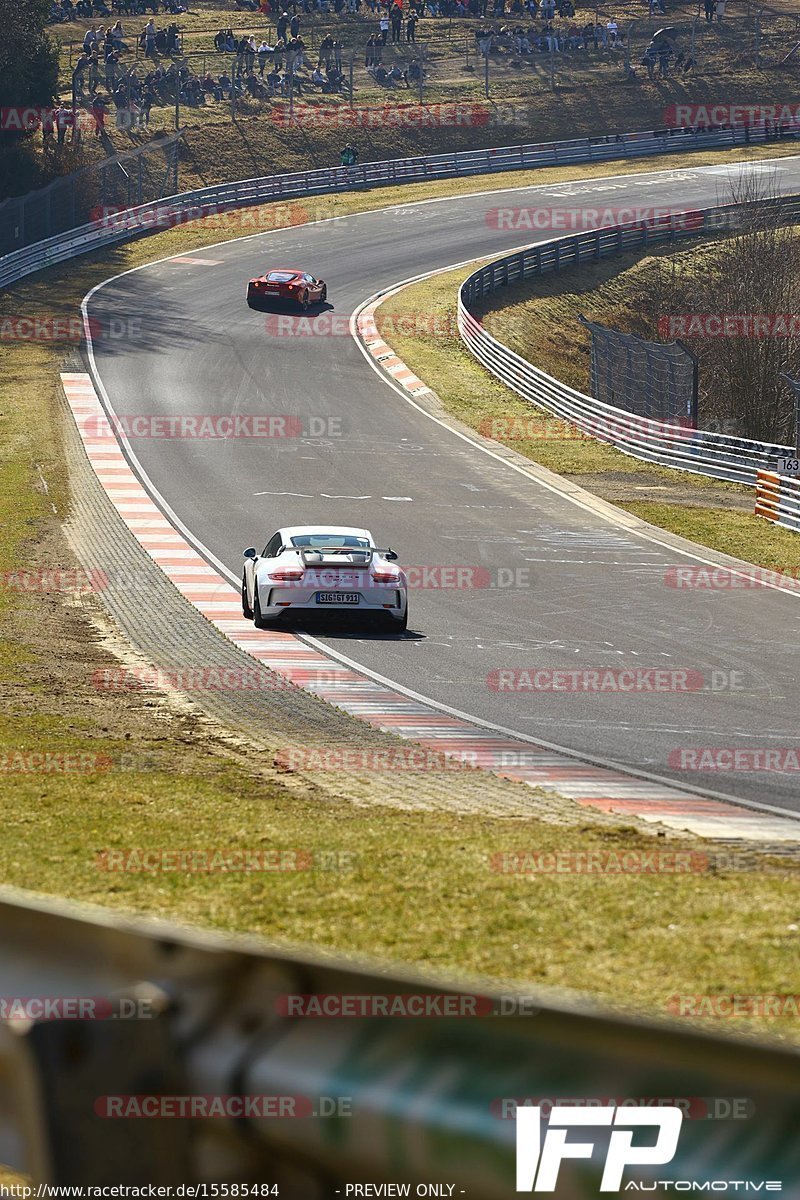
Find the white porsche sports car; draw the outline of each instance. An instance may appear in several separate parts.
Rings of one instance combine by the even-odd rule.
[[[390,549],[378,549],[370,530],[339,526],[297,526],[280,529],[273,535],[260,555],[253,546],[245,550],[242,584],[242,607],[245,617],[252,619],[257,628],[267,628],[291,613],[332,611],[362,616],[381,617],[393,631],[400,633],[407,629],[407,582],[402,570],[394,565],[397,555]]]

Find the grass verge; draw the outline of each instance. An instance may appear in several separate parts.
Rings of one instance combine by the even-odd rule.
[[[0,873],[1,882],[223,929],[246,930],[305,946],[581,992],[636,1011],[663,1014],[675,993],[780,993],[794,990],[800,869],[793,860],[765,858],[679,873],[533,875],[496,870],[494,856],[505,851],[602,853],[698,849],[691,839],[654,837],[575,808],[572,824],[393,810],[348,802],[350,779],[342,774],[341,799],[323,798],[309,780],[285,781],[232,754],[199,717],[169,709],[155,694],[99,693],[90,685],[93,672],[113,663],[93,624],[91,602],[13,585],[14,573],[74,566],[61,526],[71,500],[62,445],[57,373],[65,351],[63,344],[2,342],[0,400],[0,621],[5,646],[0,663],[0,802],[3,814]],[[71,317],[88,288],[115,271],[238,233],[197,223],[75,262],[65,278],[51,271],[9,288],[0,301],[0,316]],[[242,873],[103,869],[98,854],[111,850],[301,850],[311,857],[311,869]],[[26,754],[103,756],[128,763],[128,770],[26,770]],[[419,198],[422,188],[327,200],[333,213]],[[790,1019],[753,1018],[741,1024],[791,1038],[797,1031]]]

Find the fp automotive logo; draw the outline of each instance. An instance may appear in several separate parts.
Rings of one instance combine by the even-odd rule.
[[[603,1107],[553,1106],[550,1112],[547,1130],[542,1141],[541,1108],[522,1106],[516,1111],[517,1192],[555,1192],[560,1166],[564,1159],[591,1159],[595,1147],[592,1141],[567,1141],[568,1131],[575,1127],[597,1127],[612,1126],[600,1188],[601,1192],[620,1192],[625,1167],[663,1165],[671,1162],[676,1152],[683,1116],[681,1109],[673,1105],[651,1109],[611,1106]],[[657,1135],[654,1145],[633,1146],[635,1131],[645,1126],[656,1127]]]

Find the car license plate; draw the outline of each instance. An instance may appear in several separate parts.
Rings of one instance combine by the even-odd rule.
[[[318,592],[316,596],[317,603],[321,605],[332,604],[358,605],[361,594],[355,592]]]

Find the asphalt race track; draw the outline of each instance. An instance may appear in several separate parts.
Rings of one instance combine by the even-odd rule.
[[[800,748],[797,682],[800,671],[800,596],[769,590],[675,590],[664,583],[667,570],[693,561],[653,540],[631,534],[497,460],[420,412],[382,382],[349,335],[280,338],[267,330],[265,315],[245,307],[246,279],[273,266],[300,266],[326,279],[339,326],[369,295],[425,272],[536,241],[536,234],[487,224],[487,210],[504,206],[631,205],[681,209],[723,201],[728,177],[740,171],[720,165],[506,191],[487,178],[487,194],[399,207],[222,244],[134,271],[100,286],[87,305],[100,330],[135,322],[131,336],[94,339],[97,377],[117,414],[287,414],[299,416],[309,436],[268,439],[136,438],[131,447],[150,481],[196,539],[238,577],[245,545],[262,546],[279,525],[316,522],[364,525],[399,553],[401,564],[482,566],[492,587],[413,589],[407,637],[316,627],[314,637],[355,663],[427,698],[521,734],[722,793],[800,811],[800,773],[776,772],[698,773],[675,769],[674,752],[682,747]],[[657,668],[698,672],[730,689],[633,694],[548,692],[503,694],[488,686],[490,673],[503,668]],[[783,191],[800,191],[800,157],[765,164]]]

